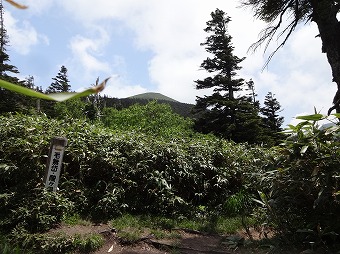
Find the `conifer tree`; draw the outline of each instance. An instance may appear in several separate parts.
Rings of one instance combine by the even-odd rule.
[[[3,6],[2,4],[2,0],[0,2],[0,55],[0,77],[4,80],[15,83],[18,83],[19,80],[17,78],[9,76],[9,72],[10,73],[18,74],[19,72],[17,68],[9,63],[9,56],[6,51],[7,51],[7,47],[9,43],[9,39],[7,34],[7,30],[5,29],[3,16],[4,12]]]
[[[9,43],[9,39],[4,24],[4,17],[3,19],[4,10],[2,0],[0,0],[0,79],[13,83],[20,85],[24,84],[16,77],[10,74],[18,74],[19,72],[17,68],[9,63],[10,61],[9,56],[6,51],[7,51],[7,47]],[[0,113],[21,111],[26,108],[25,103],[26,98],[23,96],[8,90],[0,88]]]
[[[282,127],[281,127],[284,121],[284,118],[280,116],[279,115],[278,113],[282,111],[280,103],[278,101],[271,92],[268,92],[266,96],[265,95],[264,105],[260,110],[263,116],[263,123],[267,131],[266,132],[269,136],[273,138],[274,143],[278,143],[283,136],[283,135],[279,133],[282,131]]]
[[[196,130],[206,133],[210,132],[222,137],[233,140],[237,142],[242,142],[257,143],[261,130],[260,124],[261,120],[258,114],[258,109],[254,104],[252,96],[241,96],[239,93],[245,89],[244,79],[237,77],[237,71],[242,68],[238,65],[245,59],[237,57],[233,54],[234,48],[231,42],[232,38],[228,33],[227,27],[231,19],[222,10],[216,9],[211,15],[212,19],[207,22],[207,27],[203,30],[210,34],[201,45],[205,47],[206,51],[212,55],[203,61],[201,67],[213,75],[201,80],[196,80],[196,89],[213,89],[212,95],[201,97],[197,97],[194,111],[197,117],[195,126]]]
[[[52,78],[53,82],[51,84],[46,90],[45,92],[48,93],[69,92],[71,90],[70,88],[68,76],[68,71],[66,67],[62,65],[56,77]],[[54,117],[59,117],[58,114],[59,110],[56,110],[55,105],[56,103],[53,101],[41,101],[41,109],[47,116]]]
[[[71,90],[71,86],[69,85],[68,72],[67,68],[65,66],[61,66],[60,70],[57,75],[56,77],[52,78],[52,80],[54,80],[48,88],[47,87],[46,93],[66,92],[68,92]]]

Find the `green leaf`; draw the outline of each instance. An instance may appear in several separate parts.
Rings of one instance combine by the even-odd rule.
[[[65,100],[78,98],[90,95],[91,94],[98,93],[104,89],[107,81],[110,79],[106,78],[102,83],[97,86],[92,87],[78,93],[77,92],[61,93],[56,93],[46,94],[18,85],[5,81],[0,79],[0,87],[28,96],[34,97],[47,100],[51,100],[60,102]]]
[[[340,195],[340,191],[338,191],[333,194],[335,196]]]
[[[260,200],[253,198],[252,199],[253,201],[260,204],[260,205],[265,206],[266,204]]]
[[[338,118],[340,118],[340,113],[335,113],[333,114],[332,115]]]
[[[268,206],[268,201],[267,197],[264,192],[258,191],[259,197],[260,195],[261,200],[263,203],[264,204],[267,206]]]
[[[295,232],[302,233],[309,233],[314,234],[314,231],[310,229],[299,229]]]
[[[325,134],[326,135],[332,134],[333,133],[339,131],[340,127],[340,126],[333,126],[328,128],[327,127]]]
[[[292,125],[293,124],[288,124],[289,129],[296,131],[295,130],[297,129],[296,126]]]
[[[318,121],[326,118],[328,116],[321,114],[313,114],[313,115],[297,116],[296,119],[298,119],[310,121]]]
[[[306,145],[302,147],[300,151],[301,154],[304,154],[307,150],[309,146],[307,145]]]

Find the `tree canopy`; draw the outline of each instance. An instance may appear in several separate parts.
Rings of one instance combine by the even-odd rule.
[[[46,92],[48,93],[63,92],[69,92],[71,88],[70,84],[69,86],[68,72],[67,68],[65,66],[61,66],[60,70],[57,75],[57,76],[51,79],[55,81],[51,83],[51,85],[47,88]]]
[[[328,61],[332,70],[333,81],[337,84],[337,91],[333,101],[334,106],[329,109],[329,115],[334,108],[339,114],[340,110],[340,25],[337,16],[340,9],[340,4],[338,0],[304,0],[300,1],[294,0],[242,0],[242,4],[247,7],[252,7],[255,17],[268,23],[268,25],[262,32],[259,40],[252,45],[251,49],[256,49],[265,42],[266,49],[275,36],[282,37],[282,41],[274,52],[272,52],[268,60],[267,64],[275,53],[280,47],[284,46],[290,36],[297,26],[302,22],[316,22],[319,32],[319,36],[322,41],[322,52],[326,53]]]
[[[7,47],[9,43],[9,38],[7,34],[7,31],[4,25],[4,20],[3,16],[4,12],[2,1],[0,1],[0,79],[22,86],[26,85],[17,78],[18,77],[12,76],[19,73],[18,69],[14,65],[10,64],[10,58],[7,52]],[[31,103],[31,101],[26,99],[22,96],[6,89],[0,88],[0,99],[1,97],[0,106],[0,113],[8,112],[25,111]]]
[[[260,131],[260,120],[257,107],[253,104],[253,97],[242,95],[240,92],[244,90],[244,80],[237,77],[237,71],[241,69],[239,65],[244,59],[233,55],[234,48],[231,42],[232,38],[228,33],[227,27],[231,19],[224,11],[217,9],[211,13],[211,20],[207,22],[207,27],[203,30],[209,34],[205,42],[200,44],[213,56],[207,58],[202,62],[201,67],[207,71],[210,75],[204,79],[195,81],[197,89],[213,89],[213,95],[202,97],[197,97],[196,101],[195,112],[199,114],[195,125],[196,129],[204,133],[213,133],[219,136],[239,142],[247,142],[254,143],[258,141],[258,135]]]

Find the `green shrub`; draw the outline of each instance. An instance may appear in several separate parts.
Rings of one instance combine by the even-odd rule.
[[[55,102],[53,106],[54,108],[54,112],[53,112],[56,117],[60,119],[67,118],[84,119],[85,117],[85,108],[88,105],[79,98],[75,98],[77,99],[73,99],[62,102],[56,103]]]
[[[180,215],[189,216],[203,213],[200,207],[205,206],[204,213],[223,213],[223,205],[230,196],[245,188],[250,195],[256,195],[258,187],[251,176],[257,172],[262,172],[264,166],[270,164],[276,151],[229,142],[207,135],[183,135],[177,138],[172,138],[133,131],[113,130],[94,123],[89,123],[85,120],[69,119],[58,120],[35,116],[12,115],[0,118],[0,136],[3,141],[0,145],[0,153],[2,160],[0,168],[0,191],[0,214],[4,222],[9,219],[13,227],[22,222],[7,216],[19,212],[7,212],[18,209],[31,210],[36,214],[42,213],[36,206],[44,206],[43,197],[61,206],[46,209],[46,228],[58,222],[66,211],[70,211],[101,220],[109,219],[126,212],[159,214],[176,216]],[[42,186],[49,143],[54,136],[65,136],[68,140],[63,162],[63,167],[59,184],[60,191],[55,194],[33,192],[37,186]],[[30,215],[25,215],[25,221],[35,224],[32,228],[42,230],[42,221],[32,220]],[[23,203],[23,208],[15,204]]]
[[[23,193],[15,193],[10,198],[1,208],[1,215],[2,219],[0,225],[4,230],[9,230],[13,227],[20,227],[31,232],[41,232],[47,230],[61,222],[64,215],[73,211],[73,203],[64,197],[62,193],[50,192],[43,188],[36,188],[29,192]]]
[[[280,151],[281,155],[276,160],[271,169],[259,177],[262,184],[259,201],[267,212],[267,218],[270,224],[275,227],[277,231],[301,240],[305,241],[321,243],[322,242],[332,242],[340,233],[340,220],[338,215],[340,212],[340,206],[339,197],[340,191],[339,187],[340,171],[340,144],[339,140],[340,126],[335,126],[323,129],[318,124],[318,120],[324,119],[324,116],[317,114],[311,116],[299,117],[306,120],[295,126],[289,126],[288,134],[291,134],[282,145]]]
[[[13,246],[5,236],[0,235],[0,253],[5,254],[24,254],[24,253],[28,254],[33,253],[27,250],[23,250],[18,246]]]
[[[58,253],[62,254],[67,253],[90,253],[100,248],[104,244],[104,240],[102,236],[97,234],[88,234],[82,235],[78,234],[69,236],[64,233],[43,234],[37,233],[33,234],[28,232],[21,228],[17,228],[13,230],[10,236],[10,241],[17,245],[21,250],[25,250],[25,252],[18,252],[21,253],[36,253],[41,254]]]
[[[136,131],[149,134],[149,135],[166,137],[171,138],[176,138],[191,135],[193,135],[193,122],[190,118],[185,118],[173,112],[169,104],[161,104],[156,101],[152,101],[145,105],[135,104],[126,109],[118,110],[114,108],[104,108],[102,119],[104,125],[114,130],[123,130]]]

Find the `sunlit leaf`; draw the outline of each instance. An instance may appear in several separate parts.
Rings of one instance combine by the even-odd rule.
[[[312,124],[312,123],[308,121],[305,121],[301,122],[296,125],[296,129],[293,131],[298,132],[302,129],[308,127],[306,126],[311,126]]]
[[[107,252],[112,252],[112,251],[114,247],[114,245],[112,245]]]
[[[100,92],[105,88],[106,82],[110,79],[108,78],[101,83],[97,86],[92,87],[85,90],[81,92],[58,93],[45,94],[31,89],[2,80],[0,80],[0,87],[25,95],[42,99],[49,100],[57,101],[59,102],[71,99],[83,97]]]
[[[290,124],[288,124],[288,126],[291,130],[295,130],[296,128],[294,125]]]
[[[304,154],[307,150],[309,146],[307,145],[306,145],[302,147],[300,151],[301,154]]]
[[[253,201],[260,204],[260,205],[265,206],[266,205],[263,201],[253,198],[252,199]]]
[[[340,195],[340,191],[338,191],[333,194],[335,196]]]
[[[333,114],[332,115],[338,118],[340,118],[340,113],[335,113]]]
[[[4,0],[6,1],[12,5],[20,9],[24,9],[29,8],[27,6],[20,4],[12,0]]]
[[[333,133],[339,131],[340,127],[340,126],[333,126],[329,128],[328,127],[325,133],[325,135],[328,135]]]
[[[266,205],[268,205],[268,201],[267,197],[264,192],[258,191],[258,193],[260,197],[262,202]]]
[[[326,118],[328,116],[321,114],[313,114],[313,115],[297,116],[296,119],[311,121],[318,121]]]

